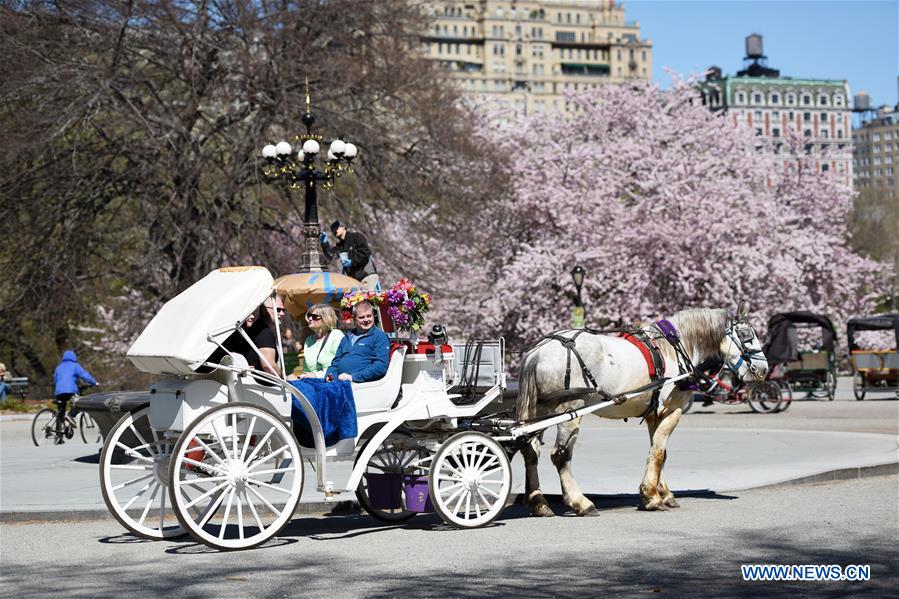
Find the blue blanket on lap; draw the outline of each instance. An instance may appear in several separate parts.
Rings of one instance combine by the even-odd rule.
[[[330,446],[342,439],[357,437],[358,432],[357,415],[350,381],[341,381],[327,382],[321,379],[305,378],[289,382],[304,395],[312,406],[322,426],[326,446]],[[295,435],[300,444],[306,447],[313,447],[314,443],[309,422],[298,400],[294,397],[292,401],[292,417]]]

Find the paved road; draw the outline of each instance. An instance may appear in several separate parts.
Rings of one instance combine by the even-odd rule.
[[[558,517],[546,519],[529,518],[521,507],[511,507],[489,528],[464,531],[448,529],[434,515],[420,516],[401,527],[380,526],[371,518],[360,516],[298,518],[277,538],[258,550],[233,554],[219,553],[189,541],[149,542],[121,533],[104,521],[2,525],[0,595],[18,597],[96,597],[100,596],[157,597],[431,597],[652,595],[654,590],[670,596],[786,596],[797,597],[894,596],[899,577],[895,548],[899,532],[896,490],[899,478],[895,475],[853,481],[771,488],[683,499],[681,509],[663,513],[637,511],[630,502],[613,497],[596,518]],[[870,564],[870,582],[743,582],[740,564]]]

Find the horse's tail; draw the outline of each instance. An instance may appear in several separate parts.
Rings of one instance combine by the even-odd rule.
[[[519,386],[515,409],[517,420],[526,420],[536,416],[537,391],[536,378],[536,367],[537,361],[534,357],[534,353],[529,353],[522,362],[519,379]]]

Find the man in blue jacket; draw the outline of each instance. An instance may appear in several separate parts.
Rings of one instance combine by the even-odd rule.
[[[78,380],[82,379],[90,385],[99,385],[93,376],[78,363],[76,354],[72,349],[64,352],[61,363],[56,368],[54,372],[55,392],[55,402],[58,406],[57,433],[61,431],[65,415],[67,402],[78,393]]]
[[[326,374],[328,380],[344,380],[354,382],[363,382],[381,379],[388,370],[390,342],[385,333],[374,326],[373,306],[367,302],[359,302],[353,306],[353,317],[355,329],[341,341],[334,358]]]

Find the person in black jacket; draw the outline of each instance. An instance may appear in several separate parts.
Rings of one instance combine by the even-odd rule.
[[[339,255],[344,273],[362,282],[364,289],[371,289],[380,291],[380,282],[370,248],[366,239],[360,232],[350,231],[339,221],[334,221],[331,225],[331,230],[338,239],[336,246],[332,248],[328,241],[326,233],[322,232],[320,236],[323,252],[329,260]]]

